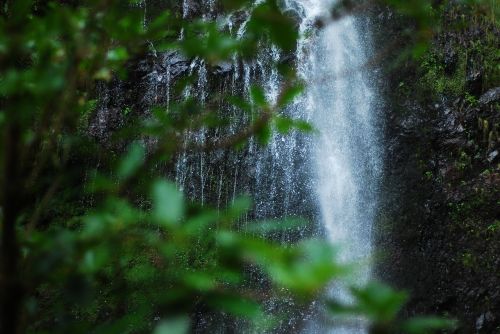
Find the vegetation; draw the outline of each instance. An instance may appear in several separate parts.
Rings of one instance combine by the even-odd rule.
[[[2,4],[0,24],[0,175],[1,266],[0,270],[1,312],[0,333],[143,333],[184,333],[190,330],[196,313],[222,312],[238,319],[251,330],[259,332],[271,327],[283,314],[267,311],[263,306],[265,300],[291,298],[300,306],[321,298],[328,283],[346,276],[353,269],[337,263],[332,247],[318,240],[304,240],[286,246],[265,236],[279,229],[291,229],[305,222],[285,219],[278,224],[271,222],[255,222],[243,230],[237,227],[237,220],[250,209],[250,199],[241,198],[225,209],[219,210],[187,200],[171,181],[160,176],[155,166],[168,166],[181,148],[187,146],[194,151],[243,146],[249,138],[255,136],[265,143],[272,125],[285,132],[309,128],[307,124],[283,117],[278,112],[299,93],[301,84],[291,68],[278,67],[285,79],[276,104],[269,104],[260,88],[254,87],[251,102],[233,98],[236,108],[251,104],[252,121],[245,129],[224,140],[204,143],[184,142],[183,131],[227,125],[229,120],[192,99],[178,101],[168,110],[159,105],[145,118],[129,108],[123,110],[128,122],[112,136],[111,145],[104,145],[88,134],[88,127],[97,110],[99,86],[117,78],[126,78],[128,66],[145,55],[153,43],[157,51],[176,50],[191,58],[199,57],[213,66],[234,56],[253,59],[260,43],[272,43],[286,51],[293,51],[298,35],[292,19],[281,12],[275,0],[267,0],[254,7],[248,0],[222,1],[223,11],[251,11],[246,35],[241,40],[219,29],[215,23],[182,19],[174,9],[160,13],[146,24],[138,1],[100,0],[74,1],[8,0]],[[402,321],[394,320],[407,297],[386,287],[374,284],[353,290],[355,304],[346,306],[332,301],[327,302],[333,313],[361,314],[371,320],[374,333],[406,332],[418,333],[451,325],[439,319],[431,318]],[[428,1],[419,6],[389,1],[403,12],[415,14],[417,22],[424,22]],[[247,274],[249,268],[260,273],[265,288],[251,282]],[[417,40],[424,42],[424,32]],[[186,38],[178,39],[182,30]]]
[[[464,1],[450,5],[446,0],[431,10],[432,17],[439,22],[439,38],[435,38],[428,51],[422,54],[418,59],[417,76],[422,78],[417,86],[419,90],[426,94],[430,93],[434,97],[444,94],[456,97],[466,95],[469,101],[473,103],[474,94],[478,94],[492,87],[499,82],[500,76],[498,42],[499,16],[499,8],[495,1],[486,0],[484,1]],[[477,88],[471,87],[471,83],[476,84]]]

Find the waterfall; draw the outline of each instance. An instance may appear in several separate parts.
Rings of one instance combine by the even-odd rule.
[[[341,246],[340,260],[349,263],[363,263],[362,268],[356,274],[353,284],[360,285],[367,282],[371,275],[369,259],[373,252],[372,232],[377,206],[377,191],[382,169],[382,154],[380,142],[380,127],[377,115],[379,104],[372,79],[367,67],[370,55],[370,43],[358,19],[353,16],[346,16],[331,23],[308,39],[303,40],[299,46],[299,71],[307,83],[307,93],[300,105],[309,120],[320,133],[311,139],[310,164],[319,213],[319,219],[327,237],[333,244]],[[308,29],[318,14],[325,14],[336,1],[326,0],[301,0],[305,15],[301,30]],[[309,327],[307,332],[362,333],[366,331],[362,322],[355,319],[349,325],[341,326],[325,327],[317,323]],[[331,291],[332,296],[343,302],[351,302],[349,294],[345,288],[336,286]]]
[[[371,70],[366,66],[370,59],[371,45],[363,19],[353,16],[346,16],[318,30],[315,23],[319,15],[328,15],[335,0],[283,0],[282,6],[299,19],[301,36],[295,57],[296,66],[299,74],[306,84],[306,92],[282,112],[289,116],[309,121],[318,131],[314,135],[295,132],[287,135],[273,133],[268,147],[260,147],[253,138],[245,152],[188,152],[185,147],[176,159],[175,178],[180,189],[189,197],[220,208],[228,205],[241,193],[251,194],[255,203],[251,218],[278,218],[288,216],[304,216],[313,220],[314,224],[297,236],[280,235],[288,241],[314,233],[341,247],[341,261],[363,263],[362,269],[357,274],[354,284],[362,284],[370,279],[371,271],[368,260],[372,254],[372,228],[376,212],[378,183],[381,176],[382,152],[380,141],[381,132],[378,114],[380,107]],[[157,91],[156,85],[165,86],[167,106],[171,99],[169,86],[176,80],[171,65],[172,61],[184,64],[186,74],[197,74],[198,79],[194,86],[186,88],[183,98],[196,98],[202,105],[214,96],[226,94],[249,98],[252,84],[257,83],[264,87],[268,101],[276,101],[282,83],[279,73],[272,64],[278,62],[285,56],[276,47],[262,47],[256,61],[243,61],[234,57],[225,76],[214,79],[214,70],[200,59],[185,60],[171,54],[165,56],[166,73],[155,75],[148,85],[150,91]],[[346,326],[331,325],[317,305],[300,315],[291,313],[278,330],[282,332],[327,333],[366,333],[364,322],[355,318]],[[236,133],[249,122],[248,116],[229,104],[218,102],[221,111],[233,116],[234,120],[229,128],[185,133],[186,140],[202,143],[211,136],[220,137]],[[231,17],[218,18],[214,0],[202,0],[203,20],[216,20],[238,38],[244,36],[249,17],[233,22]],[[345,287],[333,286],[329,295],[349,304],[351,298]],[[223,326],[217,320],[200,315],[199,332]],[[197,8],[190,8],[191,0],[182,0],[182,14],[185,19]],[[270,300],[265,307],[269,310],[282,309],[283,303]],[[183,31],[178,38],[183,39]]]
[[[369,60],[369,45],[359,30],[356,17],[348,16],[329,25],[316,36],[302,72],[309,85],[306,106],[312,122],[320,134],[314,139],[313,168],[315,172],[317,194],[322,222],[326,229],[328,238],[335,243],[341,243],[344,247],[343,257],[348,261],[364,259],[372,254],[372,240],[371,235],[377,200],[377,188],[381,170],[380,130],[377,121],[377,103],[373,85],[365,67]],[[359,278],[360,282],[366,280],[368,272]],[[331,1],[317,1],[323,4]]]

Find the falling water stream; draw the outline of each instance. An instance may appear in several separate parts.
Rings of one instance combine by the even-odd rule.
[[[359,285],[365,283],[370,279],[371,271],[368,260],[372,254],[372,232],[377,202],[377,191],[381,170],[381,157],[380,132],[377,115],[378,103],[374,85],[367,67],[370,55],[369,39],[361,28],[357,18],[353,16],[346,16],[328,25],[308,40],[302,42],[298,47],[303,49],[299,59],[299,69],[307,84],[307,93],[301,105],[319,134],[311,139],[311,167],[313,171],[313,181],[319,209],[319,218],[328,238],[333,244],[341,246],[340,260],[347,263],[363,263],[362,269],[357,272],[353,283]],[[312,20],[318,15],[326,13],[335,1],[327,0],[301,0],[305,10],[303,25],[310,25]],[[348,326],[325,326],[317,323],[309,326],[307,332],[362,333],[366,331],[363,322],[354,320]],[[350,302],[350,296],[345,288],[336,286],[331,292],[332,296],[343,302]]]

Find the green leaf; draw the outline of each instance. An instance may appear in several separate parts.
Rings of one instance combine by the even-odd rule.
[[[219,215],[216,210],[208,210],[208,209],[195,216],[186,221],[186,222],[183,226],[183,231],[189,235],[196,236],[203,232],[206,228],[212,224],[217,220]]]
[[[260,222],[255,223],[251,223],[246,226],[245,230],[252,233],[257,233],[261,234],[273,232],[278,231],[283,231],[305,226],[308,222],[304,219],[298,218],[285,218],[287,219],[282,219],[268,220]]]
[[[298,96],[302,93],[304,89],[304,85],[302,84],[298,84],[291,86],[286,88],[286,89],[280,97],[278,104],[279,107],[284,107],[292,102]]]
[[[294,247],[283,252],[283,258],[279,258],[269,264],[268,269],[272,279],[280,285],[284,285],[301,296],[309,298],[322,290],[332,279],[337,278],[343,275],[347,272],[347,267],[341,266],[335,261],[335,250],[330,244],[313,239],[304,241]],[[277,253],[275,249],[273,253]]]
[[[211,305],[222,310],[230,313],[234,315],[249,318],[258,318],[263,316],[263,312],[259,304],[255,301],[239,296],[228,295],[224,296],[218,296],[209,301]]]
[[[268,144],[272,136],[272,132],[271,127],[267,124],[255,134],[258,141],[261,145],[265,145]]]
[[[130,313],[117,320],[113,321],[114,319],[107,323],[98,326],[91,331],[92,333],[101,334],[120,334],[129,332],[130,328],[134,328],[135,326],[139,326],[144,320],[149,312],[147,309],[138,309],[135,313],[131,314]]]
[[[189,318],[186,316],[181,317],[173,318],[161,321],[156,327],[153,334],[186,334],[189,332],[190,326]]]
[[[108,261],[110,257],[109,250],[106,248],[100,247],[98,248],[90,249],[86,251],[81,264],[81,268],[83,272],[90,273],[95,272],[101,269]]]
[[[384,322],[392,321],[395,317],[408,298],[408,295],[404,292],[396,291],[389,287],[379,283],[373,282],[362,288],[352,288],[351,291],[356,300],[356,304],[360,313],[366,315],[372,319],[373,321]]]
[[[315,131],[315,129],[309,122],[301,120],[295,120],[294,123],[294,127],[299,130],[303,132],[309,133]]]
[[[185,207],[184,199],[182,193],[178,190],[174,184],[163,180],[154,182],[152,191],[153,205],[153,214],[156,222],[162,225],[170,225],[177,224],[181,218],[183,218]]]
[[[254,85],[253,84],[250,90],[250,93],[252,101],[258,106],[261,107],[266,107],[267,105],[267,101],[264,92],[261,87]]]
[[[118,177],[122,180],[126,179],[134,174],[144,164],[145,158],[145,148],[140,144],[136,143],[131,145],[127,154],[123,159],[120,164],[118,170]]]
[[[437,317],[415,317],[403,323],[402,328],[405,333],[412,334],[419,334],[428,333],[432,331],[441,330],[454,330],[457,326],[457,322],[453,320],[446,319]]]
[[[213,276],[204,272],[196,271],[198,272],[189,272],[183,275],[183,281],[191,287],[201,291],[206,291],[210,290],[214,288],[216,284],[215,280]]]
[[[227,231],[221,231],[216,234],[216,240],[218,245],[220,246],[229,248],[234,247],[238,244],[239,240],[238,235],[235,233]]]
[[[227,101],[237,108],[238,108],[247,113],[250,113],[252,109],[251,105],[248,102],[241,98],[236,96],[228,96],[227,99]]]
[[[292,118],[279,116],[280,117],[275,117],[275,125],[278,132],[282,134],[286,134],[287,133],[292,129],[293,125],[293,120],[291,119]]]
[[[119,47],[108,51],[107,55],[107,59],[110,61],[124,61],[128,59],[129,55],[127,49],[126,49],[123,47]]]
[[[93,78],[97,80],[110,81],[112,76],[111,71],[109,68],[104,67],[102,68],[101,68],[95,72]]]
[[[157,272],[155,268],[149,264],[146,263],[142,263],[134,266],[128,269],[125,274],[125,278],[130,282],[133,282],[143,284],[147,284],[147,282],[154,278],[155,273]],[[148,261],[145,259],[143,259],[143,262]]]
[[[235,219],[239,217],[245,213],[251,208],[252,202],[251,198],[248,196],[238,196],[233,202],[231,206],[228,210],[226,215],[228,219]]]
[[[284,116],[275,116],[274,119],[274,123],[278,132],[282,134],[288,134],[291,130],[296,129],[300,131],[308,133],[313,131],[314,129],[311,124],[305,121],[291,118]]]
[[[268,36],[272,42],[285,51],[292,51],[296,46],[298,35],[294,20],[290,17],[282,13],[276,0],[267,0],[255,7],[248,25],[248,32],[260,36]]]
[[[86,190],[90,193],[103,192],[113,192],[117,190],[117,184],[111,179],[105,176],[100,174],[96,171],[92,171],[92,173],[86,186]]]

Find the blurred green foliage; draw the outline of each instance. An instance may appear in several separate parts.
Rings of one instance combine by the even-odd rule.
[[[114,140],[129,143],[126,151],[110,148],[88,136],[88,122],[96,113],[98,85],[116,78],[126,78],[128,65],[146,54],[152,42],[159,50],[177,50],[189,58],[198,57],[213,65],[236,55],[253,60],[261,42],[272,43],[286,52],[294,49],[298,36],[293,19],[282,13],[276,0],[266,0],[253,7],[250,0],[222,1],[225,11],[251,10],[247,33],[241,38],[230,35],[211,22],[183,19],[174,9],[160,14],[146,24],[138,1],[100,0],[6,0],[0,9],[0,70],[1,194],[0,215],[2,230],[0,286],[1,296],[1,333],[184,333],[190,330],[193,312],[221,311],[244,320],[249,328],[267,328],[281,314],[266,314],[263,301],[291,296],[301,305],[320,298],[329,282],[349,272],[349,268],[339,264],[331,246],[315,239],[285,245],[268,238],[267,233],[300,225],[300,220],[257,222],[242,230],[235,222],[250,209],[251,200],[242,197],[226,209],[218,210],[187,200],[171,181],[160,177],[153,166],[170,161],[184,145],[198,151],[242,145],[253,135],[266,143],[272,124],[283,134],[295,129],[312,131],[307,123],[287,118],[279,113],[301,90],[302,85],[291,69],[282,71],[287,78],[276,105],[270,104],[259,87],[252,89],[252,102],[233,98],[236,107],[251,110],[253,122],[247,128],[222,142],[204,144],[183,142],[182,131],[224,124],[217,114],[192,101],[180,101],[167,110],[158,106],[147,120],[139,119],[131,127],[122,129]],[[371,285],[353,290],[357,303],[341,308],[351,314],[362,314],[372,321],[374,329],[381,328],[387,333],[404,329],[411,334],[447,325],[430,318],[391,326],[406,297],[383,286]],[[407,2],[393,3],[416,15],[416,19],[427,22],[424,6],[408,7]],[[262,276],[265,288],[250,283],[247,273],[250,267]],[[151,138],[156,143],[152,148],[144,144]],[[129,108],[123,114],[133,117]],[[185,38],[178,39],[182,29]]]

